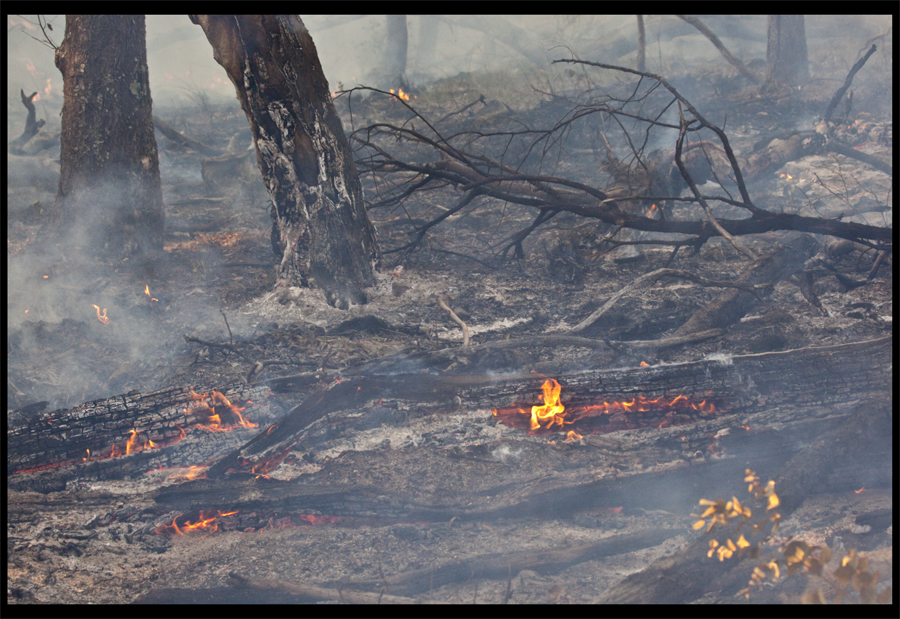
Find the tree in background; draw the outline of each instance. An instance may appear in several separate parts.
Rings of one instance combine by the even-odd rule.
[[[792,86],[801,86],[809,81],[809,71],[805,30],[805,21],[803,15],[770,15],[768,18],[767,67],[766,86],[781,84]]]
[[[116,255],[151,255],[162,249],[164,214],[156,142],[154,134],[146,54],[144,15],[67,15],[64,39],[56,52],[55,63],[62,73],[64,96],[61,124],[60,178],[57,199],[52,211],[52,220],[59,232],[89,252]]]
[[[336,111],[310,34],[297,15],[192,15],[191,20],[202,27],[213,48],[215,60],[225,68],[251,127],[256,146],[257,161],[273,203],[273,245],[282,253],[278,274],[280,284],[312,286],[323,290],[330,305],[341,308],[367,302],[362,289],[374,284],[374,265],[380,256],[373,228],[365,210],[361,186],[349,144]]]

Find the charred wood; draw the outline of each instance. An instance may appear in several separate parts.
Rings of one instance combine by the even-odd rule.
[[[804,263],[815,255],[818,250],[818,243],[810,235],[802,235],[784,243],[771,254],[757,260],[750,264],[736,282],[743,284],[765,284],[772,287],[802,268]],[[734,289],[723,293],[711,303],[697,311],[690,319],[675,332],[676,337],[706,330],[730,327],[758,305],[761,300],[760,295],[745,291]]]

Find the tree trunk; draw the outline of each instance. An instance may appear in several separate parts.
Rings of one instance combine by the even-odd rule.
[[[767,72],[766,85],[783,84],[793,86],[801,86],[809,80],[809,74],[804,15],[769,15],[768,20]]]
[[[419,18],[419,41],[415,66],[421,71],[427,71],[436,61],[436,50],[438,38],[439,17],[432,15],[421,15]]]
[[[387,24],[386,60],[387,70],[387,78],[391,87],[409,88],[406,76],[408,45],[407,15],[387,15]]]
[[[273,244],[283,256],[277,274],[280,285],[301,285],[321,288],[330,304],[343,309],[367,301],[362,289],[374,284],[374,264],[380,258],[373,228],[365,212],[361,187],[350,148],[337,114],[311,36],[298,16],[218,16],[198,15],[190,18],[202,27],[214,50],[215,59],[225,68],[251,126],[257,149],[257,161],[273,202]]]
[[[72,15],[66,17],[65,38],[56,52],[55,63],[62,73],[64,85],[59,189],[52,219],[74,244],[89,250],[119,255],[148,254],[162,249],[164,215],[156,143],[154,134],[146,54],[144,16]]]

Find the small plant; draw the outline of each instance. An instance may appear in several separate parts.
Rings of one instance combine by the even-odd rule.
[[[811,546],[805,542],[788,537],[778,547],[764,555],[763,548],[772,541],[782,516],[776,510],[780,503],[771,480],[764,486],[753,471],[746,469],[744,481],[749,483],[748,490],[758,510],[768,515],[753,523],[753,510],[733,496],[732,501],[700,499],[699,504],[707,508],[700,514],[691,514],[700,519],[692,526],[696,531],[705,527],[707,532],[728,526],[734,526],[732,533],[723,541],[710,539],[708,557],[717,557],[721,562],[737,554],[739,559],[746,553],[751,559],[762,559],[753,569],[748,587],[739,592],[749,599],[753,587],[759,590],[766,579],[777,580],[783,569],[789,577],[802,570],[827,582],[835,592],[833,602],[839,605],[853,587],[862,603],[890,603],[893,589],[889,586],[880,594],[876,593],[875,586],[879,580],[879,573],[868,571],[868,558],[857,556],[855,549],[850,551],[840,560],[840,566],[832,571],[826,567],[833,557],[829,546]],[[820,587],[804,594],[801,599],[803,603],[828,603],[824,590]]]

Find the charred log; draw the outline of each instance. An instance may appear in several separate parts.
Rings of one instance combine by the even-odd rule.
[[[651,398],[673,393],[683,393],[716,399],[732,413],[750,411],[762,406],[800,409],[868,397],[866,393],[882,393],[889,383],[890,350],[889,337],[870,342],[733,357],[728,359],[623,370],[592,371],[558,377],[566,389],[563,400],[567,405],[590,404],[598,398],[630,398],[640,393]],[[423,412],[448,410],[448,403],[476,408],[508,406],[511,402],[538,402],[542,379],[529,376],[442,376],[403,375],[391,377],[367,377],[343,382],[307,400],[274,426],[212,467],[210,477],[218,477],[230,470],[260,472],[271,470],[301,441],[307,428],[327,415],[342,410],[363,410],[377,402],[379,407],[406,410],[415,408]],[[872,363],[861,364],[859,354],[872,355]],[[828,376],[828,389],[824,392],[820,387],[823,376]],[[794,379],[785,384],[786,375]]]
[[[147,394],[133,393],[87,403],[72,409],[56,411],[35,417],[29,422],[8,430],[8,487],[45,491],[57,490],[73,479],[118,479],[141,474],[152,468],[199,465],[245,441],[255,425],[252,418],[265,422],[270,419],[265,402],[270,391],[265,387],[252,388],[241,384],[224,388],[222,398],[234,403],[235,414],[218,396],[210,395],[201,400],[191,388],[174,388]],[[238,422],[237,415],[246,422],[243,426]]]
[[[11,154],[22,155],[22,147],[38,133],[45,123],[44,119],[36,121],[36,110],[32,100],[39,93],[35,92],[27,97],[22,89],[20,91],[22,102],[28,111],[25,127],[21,136],[8,144],[8,149]]]
[[[802,268],[804,263],[815,255],[818,249],[816,241],[810,235],[803,235],[785,243],[770,255],[757,260],[750,264],[737,280],[738,283],[753,284],[769,284],[773,286]],[[686,335],[710,329],[726,328],[734,324],[761,303],[761,296],[745,291],[733,289],[723,293],[708,305],[700,309],[683,325],[675,332],[676,336]]]

